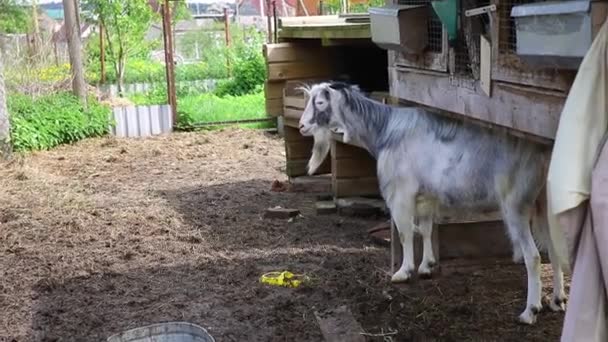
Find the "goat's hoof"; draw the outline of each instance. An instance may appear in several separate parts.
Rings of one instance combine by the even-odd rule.
[[[432,275],[435,264],[434,262],[429,262],[425,264],[421,264],[418,270],[418,277],[421,279],[431,279],[433,275]]]
[[[398,271],[392,276],[391,281],[393,283],[401,283],[408,282],[411,278],[411,271],[399,270],[401,271]]]
[[[540,312],[541,308],[540,306],[528,306],[524,312],[519,316],[518,321],[523,324],[532,325],[536,323],[538,313]]]
[[[512,259],[513,263],[518,264],[522,264],[524,263],[524,259],[522,254],[520,252],[519,254],[515,253],[514,253],[512,257]]]
[[[565,294],[556,295],[554,294],[551,299],[549,306],[550,309],[555,312],[565,311],[566,309],[566,305],[567,299],[565,295]]]

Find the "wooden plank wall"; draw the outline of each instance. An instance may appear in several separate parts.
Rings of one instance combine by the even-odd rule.
[[[380,195],[376,173],[376,161],[367,151],[359,147],[346,144],[334,139],[331,145],[331,151],[332,191],[335,198],[362,196],[373,196],[375,197]]]
[[[313,141],[312,137],[305,137],[300,134],[298,129],[288,126],[284,126],[285,134],[286,166],[286,174],[290,177],[295,177],[307,175],[307,164],[310,158],[313,145]],[[326,174],[331,172],[331,164],[329,155],[324,162],[319,168],[315,174]]]
[[[267,68],[267,80],[265,83],[265,89],[266,109],[267,115],[276,117],[283,114],[283,91],[286,81],[300,79],[323,78],[330,78],[337,73],[339,68],[336,68],[336,60],[332,56],[336,54],[334,48],[324,47],[317,41],[305,42],[287,42],[272,44],[265,44],[263,50]]]

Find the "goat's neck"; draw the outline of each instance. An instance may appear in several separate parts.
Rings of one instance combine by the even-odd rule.
[[[360,113],[352,110],[350,117],[354,119],[349,125],[349,129],[347,132],[347,140],[351,140],[345,142],[360,146],[368,151],[372,156],[376,158],[383,147],[383,141],[390,129],[390,125],[393,118],[393,111],[389,108],[385,108],[386,112]]]

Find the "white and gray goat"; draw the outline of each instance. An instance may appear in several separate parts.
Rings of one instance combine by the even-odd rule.
[[[328,154],[332,131],[342,133],[344,142],[364,147],[377,161],[377,175],[382,196],[386,202],[398,231],[403,250],[402,266],[392,277],[393,282],[408,282],[414,270],[413,241],[415,231],[423,237],[423,256],[417,274],[429,277],[435,263],[431,239],[433,220],[439,210],[465,210],[471,212],[500,211],[513,247],[513,259],[518,262],[524,261],[527,272],[527,304],[519,319],[522,323],[533,324],[542,306],[541,260],[536,242],[547,250],[553,269],[553,293],[549,306],[554,311],[565,311],[565,295],[563,281],[562,263],[558,260],[548,234],[544,188],[548,153],[546,148],[506,134],[495,132],[473,125],[441,117],[422,108],[389,106],[368,98],[356,86],[333,81],[300,88],[308,94],[307,104],[299,122],[301,135],[314,137],[313,153],[308,165],[308,173],[313,174]],[[531,220],[534,236],[530,227]]]

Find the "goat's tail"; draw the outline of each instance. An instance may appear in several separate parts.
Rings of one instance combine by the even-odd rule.
[[[313,143],[312,155],[308,163],[307,167],[307,171],[308,175],[314,174],[324,161],[329,152],[331,143],[331,131],[327,129],[320,129],[315,131],[313,135],[314,145]]]
[[[557,252],[551,234],[549,223],[548,201],[546,187],[544,186],[535,203],[534,210],[531,219],[531,229],[536,243],[539,249],[548,253],[548,255],[553,265],[559,265],[562,270],[568,270],[570,266],[569,266],[568,261]]]

